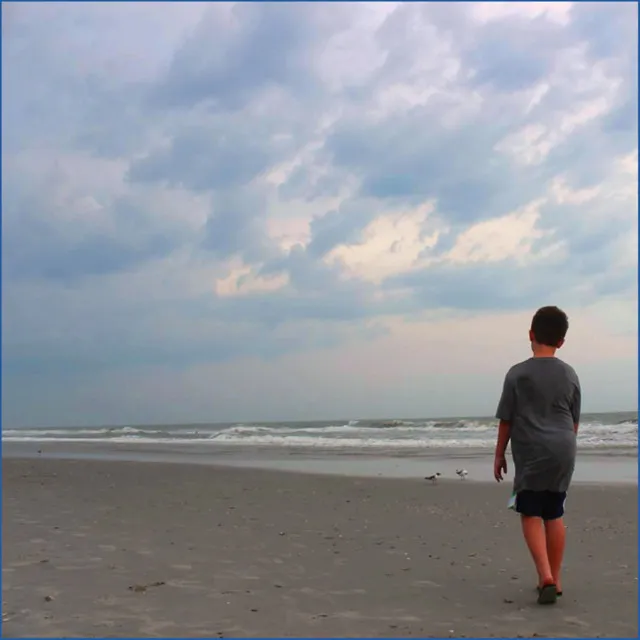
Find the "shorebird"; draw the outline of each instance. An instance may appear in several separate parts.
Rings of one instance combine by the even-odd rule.
[[[434,484],[438,483],[437,482],[438,477],[439,477],[442,475],[438,472],[433,475],[425,477],[425,480],[429,480]]]
[[[468,474],[468,471],[465,469],[458,469],[457,471],[456,469],[456,474],[462,479],[464,480]]]

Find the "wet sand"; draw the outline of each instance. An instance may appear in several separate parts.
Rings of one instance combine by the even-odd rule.
[[[493,477],[493,449],[439,448],[410,451],[375,449],[367,450],[338,451],[334,449],[265,447],[210,444],[201,446],[186,443],[148,443],[143,441],[115,442],[68,442],[54,441],[41,441],[3,442],[2,458],[47,458],[81,460],[174,463],[179,464],[236,467],[359,477],[411,478],[420,479],[428,472],[443,471],[443,478],[456,479],[455,468],[466,468],[469,472],[468,481],[496,483]],[[573,479],[574,483],[638,484],[638,448],[580,449]]]
[[[517,517],[506,509],[509,487],[453,480],[435,485],[420,480],[354,478],[194,465],[92,461],[3,459],[3,636],[8,637],[245,637],[250,636],[453,637],[637,637],[637,487],[575,485],[567,503],[568,544],[563,598],[553,608],[535,605],[535,575],[521,538]]]

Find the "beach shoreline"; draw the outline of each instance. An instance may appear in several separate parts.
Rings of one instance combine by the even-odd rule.
[[[493,482],[493,455],[491,451],[478,449],[439,449],[414,452],[382,451],[354,451],[316,450],[272,447],[247,447],[218,445],[200,446],[189,444],[110,443],[36,441],[32,442],[3,442],[2,453],[4,458],[79,460],[142,462],[223,466],[304,473],[338,475],[356,477],[409,478],[419,479],[436,472],[442,473],[441,480],[460,480],[455,473],[456,469],[463,468],[469,472],[465,482]],[[638,485],[638,452],[625,449],[595,450],[587,449],[579,451],[573,483]]]
[[[3,632],[5,636],[202,637],[411,637],[626,637],[637,636],[637,487],[577,485],[571,489],[567,515],[568,545],[563,599],[553,608],[535,606],[534,573],[522,542],[516,516],[505,508],[510,488],[482,482],[444,482],[437,485],[413,478],[374,478],[305,474],[223,466],[3,457]]]

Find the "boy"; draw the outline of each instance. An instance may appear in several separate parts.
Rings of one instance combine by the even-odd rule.
[[[523,533],[538,574],[538,604],[553,604],[562,592],[560,575],[565,543],[564,504],[574,469],[576,453],[576,443],[581,405],[581,391],[578,377],[572,367],[555,357],[556,350],[562,346],[569,326],[566,314],[554,305],[539,309],[534,315],[529,333],[533,357],[512,367],[506,375],[502,394],[496,415],[500,422],[494,462],[494,476],[499,483],[507,471],[505,452],[510,440],[515,469],[514,488],[516,512],[520,513]]]

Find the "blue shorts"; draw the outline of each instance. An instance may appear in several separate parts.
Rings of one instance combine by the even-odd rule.
[[[524,490],[519,492],[516,497],[515,506],[515,510],[523,516],[532,517],[539,517],[546,521],[554,520],[563,517],[564,513],[564,505],[566,498],[566,492],[539,491]]]

